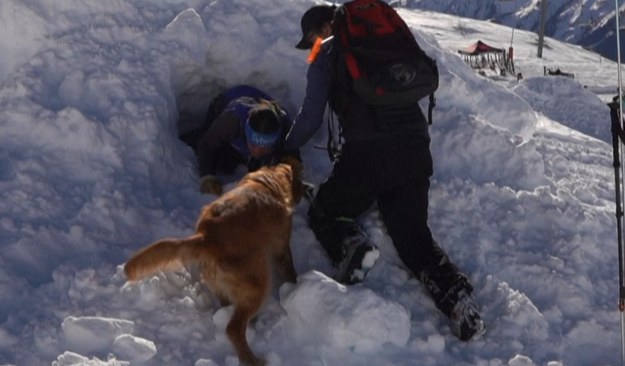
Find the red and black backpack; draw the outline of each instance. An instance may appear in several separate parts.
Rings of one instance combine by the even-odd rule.
[[[430,95],[430,107],[427,120],[431,123],[431,111],[434,105],[433,93],[438,87],[439,76],[436,62],[420,48],[407,25],[391,6],[380,0],[354,0],[345,3],[336,10],[333,22],[334,43],[339,50],[340,57],[344,60],[348,86],[350,90],[368,104],[378,108],[400,109],[404,106],[416,105],[420,99]]]

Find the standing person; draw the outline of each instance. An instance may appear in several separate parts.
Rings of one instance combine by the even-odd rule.
[[[395,128],[379,129],[379,119],[373,118],[371,106],[337,80],[337,76],[345,67],[331,36],[335,6],[318,5],[307,10],[301,19],[302,37],[295,47],[304,50],[312,48],[307,75],[306,95],[285,142],[285,150],[297,150],[309,140],[322,124],[326,102],[338,117],[344,141],[340,155],[335,161],[331,175],[320,187],[308,211],[310,227],[338,270],[337,280],[346,284],[362,281],[379,256],[379,251],[358,222],[358,218],[376,202],[389,234],[400,257],[407,267],[424,285],[441,311],[451,319],[451,331],[462,340],[469,340],[483,332],[484,326],[478,311],[478,306],[472,295],[473,288],[468,279],[449,258],[433,239],[428,223],[428,207],[429,177],[433,174],[432,159],[429,148],[430,139],[427,122],[418,104],[406,114],[392,116],[389,124]]]
[[[239,164],[243,164],[251,171],[257,170],[262,166],[277,162],[285,136],[291,125],[291,120],[285,111],[266,93],[254,87],[247,85],[239,85],[224,91],[214,98],[209,108],[205,124],[198,129],[181,136],[182,140],[194,149],[197,157],[200,180],[200,189],[203,193],[222,194],[222,183],[216,178],[217,173],[232,173]]]

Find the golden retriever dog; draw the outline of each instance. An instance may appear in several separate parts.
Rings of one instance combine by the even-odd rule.
[[[226,332],[235,349],[241,362],[253,366],[264,365],[265,361],[254,354],[249,346],[245,333],[248,322],[254,317],[272,288],[272,273],[274,269],[285,281],[296,282],[296,276],[289,244],[291,232],[293,208],[302,197],[301,166],[298,161],[290,161],[249,173],[231,190],[203,208],[193,235],[185,238],[165,238],[137,251],[126,264],[124,270],[129,281],[138,281],[158,271],[174,270],[188,264],[198,264],[203,280],[217,297],[223,306],[233,304],[234,312],[227,326]]]

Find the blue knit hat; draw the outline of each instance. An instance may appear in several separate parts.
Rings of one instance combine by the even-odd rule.
[[[275,102],[263,99],[259,99],[254,107],[248,112],[248,116],[245,122],[244,131],[249,146],[259,148],[269,148],[275,145],[281,137],[282,125],[282,116],[281,111]]]
[[[248,118],[245,124],[245,134],[249,145],[262,148],[271,147],[277,142],[280,137],[281,132],[280,128],[274,132],[264,133],[254,130],[250,123],[249,118]]]

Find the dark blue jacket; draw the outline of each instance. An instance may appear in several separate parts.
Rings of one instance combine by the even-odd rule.
[[[259,158],[253,158],[250,153],[244,131],[244,126],[249,110],[257,104],[259,99],[274,101],[269,95],[252,86],[246,85],[239,85],[223,92],[213,101],[211,111],[207,123],[208,127],[202,134],[197,144],[196,151],[200,176],[209,175],[215,175],[219,170],[228,173],[239,164],[245,164],[250,171],[257,170],[260,166],[273,163],[281,152],[284,139],[291,126],[291,119],[285,111],[280,109],[282,116],[281,120],[283,135],[277,142],[272,153]]]

